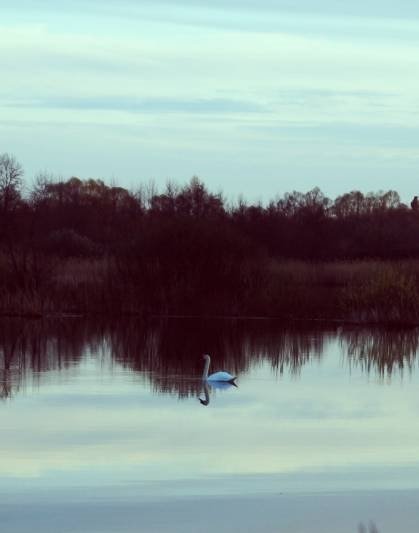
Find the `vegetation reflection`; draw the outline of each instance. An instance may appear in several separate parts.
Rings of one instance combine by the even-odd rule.
[[[345,359],[351,367],[358,367],[368,373],[374,372],[381,378],[390,378],[397,371],[401,376],[406,371],[411,372],[415,365],[419,342],[416,329],[385,329],[343,328],[332,325],[285,323],[272,320],[173,319],[150,321],[131,320],[116,322],[89,321],[76,319],[26,321],[19,319],[3,319],[0,325],[0,394],[2,398],[10,398],[27,385],[40,385],[46,372],[63,370],[78,366],[87,355],[93,353],[100,358],[107,359],[134,373],[140,380],[145,380],[153,391],[171,394],[181,398],[192,396],[198,397],[202,392],[202,353],[210,352],[216,368],[227,368],[240,379],[252,367],[267,361],[276,375],[287,373],[298,375],[304,365],[313,360],[322,360],[326,343],[338,339]]]

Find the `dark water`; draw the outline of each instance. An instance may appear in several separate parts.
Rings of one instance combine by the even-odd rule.
[[[397,330],[285,325],[274,321],[174,320],[146,323],[135,320],[105,323],[68,319],[37,321],[6,320],[0,321],[0,522],[7,533],[48,532],[205,532],[210,531],[356,533],[361,522],[368,526],[372,520],[380,532],[419,532],[419,418],[418,329]],[[226,370],[238,376],[236,388],[204,387],[200,378],[203,368],[202,353],[212,354],[211,370]]]

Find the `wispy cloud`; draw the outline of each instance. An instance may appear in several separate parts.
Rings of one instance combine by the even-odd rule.
[[[165,10],[172,8],[189,11],[203,9],[214,9],[233,12],[242,11],[275,13],[322,14],[333,14],[342,16],[349,15],[360,17],[387,17],[410,18],[419,15],[419,8],[418,3],[410,0],[400,0],[396,3],[390,0],[371,0],[367,3],[361,0],[355,0],[343,4],[340,0],[319,0],[314,7],[312,0],[301,0],[297,2],[290,0],[260,0],[256,3],[252,0],[202,0],[198,2],[194,0],[110,0],[104,5],[101,0],[72,0],[72,2],[60,7],[60,11],[71,12],[80,12],[80,8],[99,12],[103,12],[116,10],[120,12],[129,11],[150,6],[156,9],[161,8]],[[57,9],[55,0],[4,0],[4,9],[45,10],[53,10]]]
[[[217,98],[213,99],[178,100],[172,99],[144,99],[120,97],[74,98],[64,98],[27,101],[17,101],[7,104],[6,107],[19,108],[67,109],[85,111],[95,110],[118,111],[133,113],[191,113],[195,114],[218,113],[248,113],[263,112],[267,111],[264,107],[252,102]]]

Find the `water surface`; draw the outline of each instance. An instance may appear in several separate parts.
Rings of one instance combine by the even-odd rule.
[[[3,320],[0,325],[0,421],[2,430],[0,444],[0,518],[8,533],[44,532],[195,532],[202,531],[323,532],[356,532],[359,523],[373,521],[381,532],[418,532],[419,517],[419,378],[417,370],[418,331],[286,325],[272,321],[176,320],[146,323],[136,320],[107,323],[68,319],[37,321]],[[238,387],[204,388],[201,379],[204,351],[212,354],[212,370],[227,370],[236,375]]]

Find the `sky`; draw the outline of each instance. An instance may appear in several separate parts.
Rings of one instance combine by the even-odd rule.
[[[292,190],[306,191],[318,185],[330,198],[351,190],[372,191],[395,189],[407,203],[419,190],[419,3],[415,0],[377,0],[345,2],[341,0],[210,0],[70,0],[60,3],[50,0],[0,0],[0,152],[13,153],[23,166],[28,184],[40,172],[50,172],[56,177],[98,178],[133,189],[152,180],[161,187],[169,180],[184,184],[195,174],[214,192],[223,191],[228,198],[244,197],[252,201],[265,201]]]

